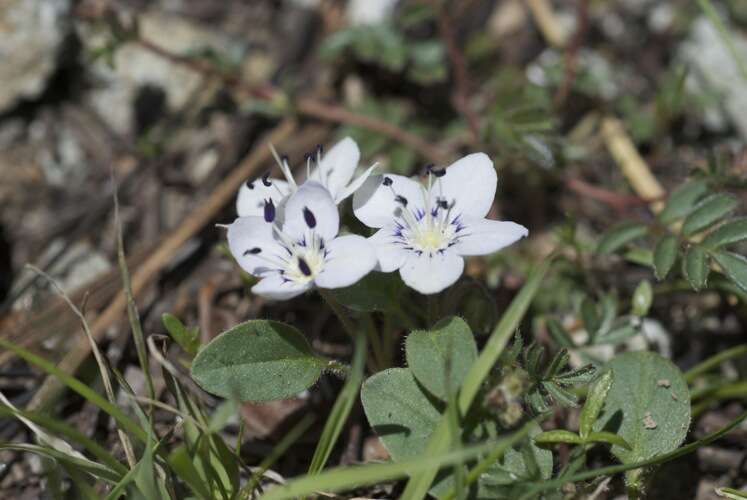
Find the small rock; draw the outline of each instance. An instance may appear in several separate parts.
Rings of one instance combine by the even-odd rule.
[[[59,48],[70,28],[67,20],[71,3],[67,0],[1,0],[0,5],[0,83],[0,112],[7,110],[20,100],[37,97],[44,89],[48,78],[55,69]]]
[[[714,26],[704,15],[694,21],[689,38],[680,46],[680,58],[691,70],[688,74],[686,85],[689,91],[703,96],[704,118],[705,127],[716,132],[725,130],[727,120],[731,121],[743,139],[747,139],[747,85],[737,63]],[[747,60],[747,41],[737,36],[731,36],[737,53],[743,60]],[[707,96],[719,96],[718,99],[707,99]]]
[[[643,420],[643,424],[645,428],[651,430],[656,429],[658,425],[654,419],[653,418],[650,412],[646,412],[644,415]]]

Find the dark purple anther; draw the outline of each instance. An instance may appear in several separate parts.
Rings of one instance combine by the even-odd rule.
[[[270,173],[268,172],[262,176],[262,182],[266,187],[270,187],[272,184],[269,178]]]
[[[245,251],[243,254],[243,256],[251,255],[255,255],[261,253],[261,248],[257,247],[255,247]]]
[[[303,216],[306,223],[308,227],[313,229],[316,225],[317,222],[313,213],[308,207],[304,207],[303,212]]]
[[[408,203],[408,201],[404,196],[400,195],[396,195],[395,197],[395,201],[406,207]]]
[[[275,220],[276,210],[272,199],[266,199],[264,207],[264,218],[266,222],[271,223]]]
[[[298,266],[301,272],[306,276],[311,276],[312,272],[309,266],[306,261],[302,258],[298,256]]]
[[[390,186],[393,184],[393,180],[389,177],[384,177],[382,183],[385,186]]]

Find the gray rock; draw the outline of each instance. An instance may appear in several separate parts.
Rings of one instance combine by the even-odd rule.
[[[97,87],[88,94],[89,103],[114,130],[123,134],[131,133],[134,120],[134,102],[139,90],[145,86],[152,86],[163,90],[168,110],[177,111],[192,103],[205,82],[204,75],[184,65],[170,61],[135,43],[129,43],[115,50],[113,69],[103,60],[95,62],[92,71]],[[232,61],[241,62],[246,50],[244,44],[239,41],[202,27],[184,18],[155,12],[148,12],[138,15],[141,37],[175,55],[185,56],[209,49]],[[78,31],[85,48],[91,50],[104,45],[106,41],[99,32],[92,30],[86,24],[80,24]]]
[[[21,99],[30,99],[39,95],[44,89],[48,78],[55,69],[59,48],[70,28],[68,17],[70,6],[69,0],[1,0],[0,8],[0,112],[8,110]]]
[[[724,129],[728,120],[734,125],[743,140],[747,140],[747,83],[730,51],[724,43],[715,27],[705,16],[700,16],[692,25],[690,36],[681,46],[679,55],[681,59],[690,69],[686,86],[689,91],[702,97],[701,102],[704,113],[704,123],[707,128],[718,132]],[[732,31],[732,39],[739,55],[747,62],[747,42]]]

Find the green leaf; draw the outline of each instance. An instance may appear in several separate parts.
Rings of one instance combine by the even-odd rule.
[[[697,291],[705,287],[710,270],[707,260],[707,255],[704,248],[698,244],[693,244],[688,249],[683,262],[683,273],[693,289]]]
[[[635,316],[644,316],[648,313],[653,301],[653,290],[651,284],[648,280],[642,280],[639,284],[634,292],[632,300],[632,311]]]
[[[592,432],[587,436],[586,441],[589,442],[602,442],[618,446],[626,450],[632,450],[632,447],[621,437],[616,434],[608,432],[601,431],[599,432]]]
[[[568,386],[588,383],[597,375],[597,369],[593,364],[588,364],[577,369],[554,376],[554,381],[564,386]]]
[[[519,446],[515,446],[506,450],[503,459],[494,463],[485,473],[480,475],[481,486],[486,487],[501,485],[509,485],[516,482],[517,478],[523,480],[536,480],[547,479],[552,475],[553,465],[552,451],[539,446],[536,437],[544,434],[540,426],[535,423],[530,425],[529,437],[534,439],[528,439]]]
[[[558,404],[569,407],[578,407],[578,400],[576,396],[570,392],[564,389],[558,384],[551,382],[542,382],[541,385],[547,391]]]
[[[584,439],[588,437],[591,432],[593,427],[604,404],[605,399],[613,381],[613,372],[607,371],[592,385],[588,393],[586,401],[581,411],[579,419],[579,435]]]
[[[587,296],[583,300],[580,307],[581,316],[585,328],[590,338],[594,338],[602,323],[600,315],[596,304]]]
[[[624,222],[607,231],[600,241],[597,248],[597,253],[606,254],[612,253],[629,243],[645,235],[648,230],[647,226],[638,223],[630,222]]]
[[[404,288],[398,273],[371,272],[362,279],[350,287],[329,290],[333,297],[348,308],[360,312],[389,311],[400,309],[399,301]]]
[[[169,313],[164,313],[161,318],[162,323],[172,338],[184,351],[193,356],[197,354],[200,346],[199,333],[199,329],[187,329],[177,317]]]
[[[569,334],[559,321],[553,318],[548,318],[547,323],[548,330],[550,334],[560,347],[567,348],[571,348],[575,347],[574,343]]]
[[[470,329],[466,322],[458,317],[449,317],[440,321],[430,330],[416,330],[409,335],[406,341],[406,354],[408,366],[417,380],[429,391],[434,395],[444,400],[448,399],[449,392],[457,392],[465,376],[478,354],[477,347]]]
[[[315,474],[321,471],[325,465],[343,429],[354,403],[357,399],[364,373],[367,350],[367,335],[360,334],[355,340],[355,350],[350,373],[331,410],[318,441],[309,469],[309,474]]]
[[[705,229],[734,210],[738,206],[738,202],[736,198],[730,195],[722,193],[718,193],[710,196],[701,201],[696,208],[685,220],[682,227],[682,232],[684,236],[689,236]]]
[[[238,325],[223,333],[202,348],[192,364],[192,378],[206,391],[219,396],[247,401],[265,401],[290,398],[314,384],[321,374],[326,365],[325,361],[315,356],[303,335],[295,328],[276,321],[253,320]]]
[[[686,216],[693,210],[698,199],[704,195],[708,189],[707,183],[702,180],[695,180],[681,186],[671,194],[663,210],[659,215],[659,218],[663,223],[668,224],[676,220]]]
[[[743,291],[747,293],[747,258],[741,255],[731,252],[723,251],[713,253],[712,256],[723,270],[728,278]]]
[[[668,235],[661,238],[657,243],[655,247],[653,260],[655,275],[658,280],[662,280],[665,279],[676,261],[679,248],[679,243],[677,237],[673,235]]]
[[[687,434],[690,422],[690,397],[687,384],[679,369],[670,361],[656,353],[639,351],[625,353],[617,356],[607,366],[613,373],[613,381],[608,393],[600,416],[594,425],[594,430],[608,432],[619,435],[629,444],[631,449],[615,444],[610,451],[624,464],[647,459],[676,449],[682,442]]]
[[[361,398],[366,416],[372,428],[376,432],[394,460],[399,461],[421,456],[426,447],[429,438],[439,421],[441,414],[418,385],[410,370],[402,368],[392,368],[375,374],[364,382],[361,392]]]
[[[580,444],[584,444],[584,439],[577,434],[566,430],[554,430],[543,432],[534,437],[535,442],[539,444],[554,444],[559,443]]]
[[[747,239],[747,217],[743,217],[728,221],[707,235],[702,244],[709,249],[713,249],[739,242]]]

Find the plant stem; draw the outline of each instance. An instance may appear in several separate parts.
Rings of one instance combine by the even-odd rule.
[[[328,290],[322,289],[318,289],[319,293],[338,318],[347,334],[354,340],[357,338],[357,329],[352,320],[348,312],[331,294]]]
[[[685,373],[685,379],[688,383],[692,383],[698,376],[709,371],[715,367],[728,360],[739,357],[743,355],[747,355],[747,344],[742,344],[720,352],[698,364]]]

